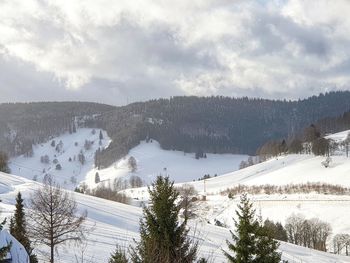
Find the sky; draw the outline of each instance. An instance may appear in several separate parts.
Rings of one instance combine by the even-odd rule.
[[[54,101],[69,100],[92,101],[117,105],[122,105],[136,101],[181,95],[212,96],[210,95],[261,97],[275,99],[295,99],[335,90],[350,90],[350,1],[346,0],[251,0],[89,0],[0,0],[0,102],[29,101]]]

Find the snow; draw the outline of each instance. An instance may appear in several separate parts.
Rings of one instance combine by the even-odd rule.
[[[325,183],[350,187],[350,159],[343,156],[332,156],[332,162],[329,168],[326,168],[320,164],[326,158],[324,157],[309,155],[298,155],[294,154],[271,159],[265,162],[251,166],[246,168],[209,179],[185,183],[193,186],[199,193],[203,194],[205,189],[207,194],[219,194],[231,187],[242,185],[263,185],[267,184],[276,185],[299,184],[311,182],[312,183]],[[134,198],[147,199],[147,187],[131,189],[124,190],[127,194]],[[183,184],[177,184],[178,187]]]
[[[127,158],[134,155],[139,166],[136,174],[149,183],[156,175],[167,173],[180,187],[184,183],[192,185],[198,192],[207,196],[207,201],[198,202],[194,212],[199,216],[189,222],[191,236],[200,241],[200,255],[206,257],[212,254],[216,262],[226,262],[221,249],[227,249],[225,239],[232,239],[229,231],[233,226],[234,211],[237,207],[238,197],[231,199],[220,193],[228,188],[239,185],[261,185],[265,184],[280,185],[314,182],[337,184],[350,187],[350,160],[343,155],[333,156],[330,168],[325,168],[320,163],[326,158],[309,155],[289,155],[271,159],[265,162],[240,170],[236,170],[240,161],[245,160],[248,156],[220,155],[208,155],[207,159],[196,160],[192,154],[185,155],[181,152],[162,150],[157,142],[151,143],[144,142],[130,151],[129,155],[112,166],[99,172],[101,179],[106,182],[115,178],[126,178],[132,174],[127,168]],[[79,247],[67,247],[59,249],[59,262],[76,262],[76,257],[83,253],[85,258],[94,262],[106,262],[117,243],[124,248],[135,244],[134,239],[138,240],[139,221],[142,214],[142,208],[113,202],[77,193],[72,193],[76,200],[80,211],[87,210],[88,214],[86,226],[90,228],[86,243]],[[287,217],[293,213],[302,214],[307,218],[316,217],[331,224],[333,229],[333,234],[342,233],[350,233],[349,211],[350,196],[311,194],[284,195],[280,194],[250,196],[258,213],[263,219],[267,218],[284,223]],[[30,180],[34,175],[23,171],[18,174],[26,178],[0,173],[0,193],[2,216],[9,216],[13,211],[17,192],[21,191],[25,200],[29,199],[31,192],[41,184]],[[305,248],[282,242],[280,248],[283,253],[283,259],[293,262],[313,263],[334,262],[350,262],[350,257],[340,256]],[[18,168],[15,163],[30,167],[40,167],[40,156],[46,151],[51,150],[50,155],[54,151],[48,143],[35,149],[35,158],[20,157],[13,162],[11,168]],[[66,135],[60,137],[66,147],[64,159],[73,154],[77,154],[78,150],[69,146],[69,142],[81,141],[80,146],[91,133],[91,129],[79,131],[76,138]],[[90,187],[95,187],[93,163],[90,158],[88,164],[77,176],[78,180],[85,180]],[[147,201],[147,189],[143,187],[123,191],[134,198]],[[64,172],[77,167],[69,168],[67,163],[60,160],[64,169],[53,174],[62,182],[70,178]],[[208,173],[222,175],[207,180],[192,181]],[[348,131],[330,136],[336,140],[344,140]],[[227,225],[227,229],[213,225],[216,219]],[[40,245],[36,251],[47,252],[48,248]],[[105,136],[104,147],[110,140]],[[71,189],[74,187],[66,183],[65,188]]]
[[[19,156],[10,160],[10,169],[13,174],[29,179],[35,179],[40,182],[41,182],[46,173],[50,173],[61,186],[67,189],[74,189],[79,183],[81,181],[85,180],[86,175],[90,170],[94,168],[94,154],[99,147],[103,148],[108,146],[110,139],[104,130],[103,135],[102,145],[99,145],[99,129],[96,129],[95,135],[91,133],[93,129],[82,128],[77,130],[77,132],[72,134],[66,133],[45,143],[34,146],[34,153],[33,157]],[[61,140],[63,143],[63,149],[59,154],[51,144],[54,139],[57,145]],[[87,162],[83,165],[78,161],[77,156],[82,149]],[[90,150],[85,150],[84,147],[85,140],[93,141],[93,144]],[[45,155],[48,155],[50,159],[50,163],[48,164],[41,163],[40,158]],[[58,160],[62,167],[62,170],[55,170],[56,165],[52,163],[54,159]],[[76,160],[74,162],[74,156],[76,156]],[[78,142],[78,146],[74,145]],[[71,163],[69,160],[71,158]]]
[[[86,242],[81,246],[68,246],[59,248],[59,255],[57,259],[61,262],[76,262],[75,257],[84,254],[85,259],[91,260],[95,262],[106,262],[117,243],[123,247],[127,247],[136,243],[132,239],[138,239],[139,220],[142,214],[141,208],[139,208],[93,197],[76,193],[72,193],[76,200],[80,211],[87,210],[88,216],[86,225],[89,229]],[[194,220],[190,222],[190,235],[199,241],[200,247],[200,255],[206,257],[210,256],[214,257],[216,262],[227,262],[222,253],[222,249],[227,249],[225,240],[231,238],[228,229],[209,224],[204,220]],[[17,176],[0,173],[0,182],[6,182],[8,192],[0,194],[0,198],[4,201],[0,205],[2,208],[3,216],[9,216],[14,210],[15,197],[19,189],[26,201],[31,193],[39,184],[35,182],[27,180],[22,181]],[[289,262],[350,262],[350,258],[316,251],[286,243],[282,243],[279,250],[283,252],[283,258],[289,260]],[[36,252],[48,252],[48,248],[40,245]],[[349,217],[348,213],[342,218]],[[39,259],[43,260],[42,255]],[[222,203],[222,200],[216,200]],[[231,217],[233,213],[230,212]]]
[[[18,262],[19,263],[29,263],[29,257],[25,249],[22,244],[21,244],[5,229],[4,229],[0,231],[0,247],[5,247],[11,244],[10,250],[5,259],[11,259],[14,263]]]
[[[206,174],[213,176],[216,174],[219,175],[238,169],[239,165],[242,160],[247,160],[248,155],[222,154],[207,154],[207,158],[196,159],[193,153],[185,153],[178,151],[169,151],[161,149],[159,143],[153,140],[147,143],[143,141],[136,147],[130,150],[129,154],[110,167],[102,170],[92,169],[87,175],[85,183],[92,188],[96,186],[95,181],[95,175],[98,171],[102,183],[112,183],[115,178],[128,178],[133,175],[139,176],[143,180],[145,184],[150,184],[159,174],[168,175],[174,182],[185,182],[195,180],[202,177]],[[133,174],[128,167],[128,157],[133,156],[137,162],[137,171]]]
[[[61,136],[52,139],[48,142],[34,146],[34,157],[29,157],[21,156],[11,159],[10,168],[12,173],[16,175],[41,182],[46,173],[53,175],[56,181],[65,188],[73,190],[80,183],[85,182],[89,188],[93,188],[97,186],[95,182],[95,175],[98,171],[102,184],[112,183],[115,178],[122,178],[127,179],[133,175],[137,175],[147,184],[153,181],[156,176],[160,174],[166,174],[170,175],[171,179],[177,182],[183,182],[195,180],[209,173],[211,176],[224,174],[238,169],[239,165],[242,160],[247,160],[248,155],[220,154],[207,154],[207,158],[195,159],[194,154],[189,153],[185,154],[179,151],[169,151],[161,149],[159,143],[153,140],[147,144],[144,140],[136,147],[130,150],[129,154],[106,169],[98,170],[94,167],[94,155],[96,150],[100,147],[99,142],[99,131],[101,130],[96,129],[96,133],[92,135],[92,129],[84,128],[76,130],[78,132],[71,134],[67,133]],[[137,162],[137,171],[133,174],[128,167],[128,157],[133,156]],[[58,144],[61,140],[63,143],[63,152],[57,153],[51,145],[53,139]],[[75,162],[73,157],[78,155],[82,149],[86,158],[86,163],[82,166],[77,159]],[[101,148],[107,147],[110,142],[110,139],[105,131],[103,131],[103,138]],[[91,149],[87,151],[84,148],[84,143],[86,139],[94,142]],[[40,162],[40,156],[49,155],[50,160],[50,164],[44,164]],[[62,170],[56,170],[55,165],[51,162],[56,158],[62,166]],[[77,141],[78,146],[74,146]],[[69,163],[69,158],[73,159]]]
[[[344,141],[350,132],[350,130],[346,130],[346,131],[339,132],[334,134],[330,134],[324,138],[331,139],[337,142],[341,142]]]

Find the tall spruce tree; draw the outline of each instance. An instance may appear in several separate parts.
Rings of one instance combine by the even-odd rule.
[[[278,263],[281,259],[281,254],[276,251],[279,245],[277,241],[273,240],[268,231],[261,226],[255,216],[255,209],[253,209],[253,205],[248,198],[246,194],[242,194],[236,213],[238,220],[235,220],[236,233],[231,232],[234,243],[232,243],[227,240],[228,247],[234,254],[232,255],[224,250],[224,255],[228,258],[229,262],[240,263]]]
[[[178,192],[174,189],[173,182],[170,182],[168,177],[158,176],[156,180],[149,189],[150,199],[150,205],[144,208],[143,217],[140,222],[140,233],[141,239],[135,248],[131,248],[131,258],[133,263],[187,263],[194,262],[197,254],[198,243],[188,238],[188,231],[186,227],[187,222],[186,218],[181,224],[179,221],[180,204],[175,203],[178,197]]]
[[[16,200],[16,207],[14,215],[11,219],[10,224],[10,233],[23,245],[27,252],[30,257],[30,263],[36,263],[39,261],[38,260],[35,254],[33,254],[33,250],[31,246],[31,243],[27,234],[27,226],[25,216],[23,200],[20,191],[17,195]]]

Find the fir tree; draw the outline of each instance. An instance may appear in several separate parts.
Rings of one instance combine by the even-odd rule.
[[[101,129],[99,135],[99,140],[101,141],[103,138],[103,134]]]
[[[111,255],[110,259],[109,259],[108,263],[128,263],[128,260],[125,252],[126,251],[122,250],[118,245],[115,250]]]
[[[272,239],[268,232],[258,222],[255,217],[255,209],[253,209],[253,205],[248,198],[246,194],[242,194],[240,202],[236,211],[236,215],[238,216],[238,220],[235,220],[236,233],[231,232],[234,243],[227,241],[228,246],[231,251],[234,252],[234,255],[229,254],[228,252],[224,251],[225,256],[228,258],[229,262],[240,263],[279,263],[282,255],[276,252],[278,246],[278,242]]]
[[[224,251],[225,256],[228,258],[229,262],[242,263],[254,263],[254,256],[256,249],[256,233],[258,229],[258,223],[255,219],[255,210],[252,208],[253,204],[249,202],[246,193],[241,196],[240,204],[238,206],[239,211],[236,210],[236,214],[238,217],[238,221],[235,220],[235,224],[237,235],[231,232],[234,243],[227,242],[229,249],[233,251],[236,255],[231,255]]]
[[[100,183],[100,177],[98,172],[96,172],[95,177],[95,181],[96,185],[98,183]]]
[[[134,263],[142,263],[189,263],[195,261],[197,253],[198,243],[193,241],[188,238],[188,231],[186,227],[187,219],[180,223],[178,218],[180,209],[180,204],[176,204],[176,199],[178,198],[178,194],[173,185],[173,182],[170,182],[168,177],[158,176],[155,183],[152,184],[152,188],[149,188],[150,200],[150,206],[144,208],[143,217],[140,222],[140,233],[141,239],[136,248],[132,248],[131,258]]]
[[[257,237],[256,252],[256,258],[255,256],[254,262],[259,263],[279,263],[281,260],[281,253],[277,252],[278,246],[279,248],[279,243],[275,240],[272,237],[266,228],[262,227],[259,227],[257,234],[258,238]]]
[[[10,233],[23,245],[27,252],[30,257],[30,263],[34,263],[38,262],[36,255],[32,253],[33,249],[31,248],[31,244],[27,234],[27,228],[25,216],[23,200],[20,192],[19,192],[16,199],[16,207],[14,215],[15,216],[11,218],[10,225]]]

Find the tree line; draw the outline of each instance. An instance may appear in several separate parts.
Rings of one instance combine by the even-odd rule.
[[[291,140],[305,127],[325,117],[333,117],[342,114],[350,108],[350,92],[331,92],[299,101],[285,101],[243,98],[232,98],[220,96],[214,97],[173,97],[169,99],[160,99],[135,103],[121,107],[117,107],[113,113],[101,115],[98,119],[99,126],[107,131],[112,140],[110,146],[101,153],[101,168],[110,166],[114,161],[126,155],[131,148],[136,146],[140,141],[153,139],[157,140],[164,149],[198,153],[230,153],[255,154],[257,149],[267,141],[285,139],[285,143],[279,140],[279,152],[283,151],[286,143],[291,153],[300,151],[301,141]]]

